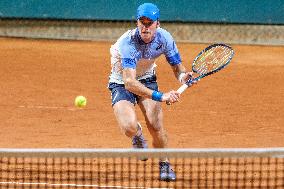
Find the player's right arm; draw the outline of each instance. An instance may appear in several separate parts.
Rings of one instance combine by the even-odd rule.
[[[123,71],[123,81],[126,89],[133,93],[147,98],[151,98],[152,90],[151,90],[146,87],[136,79],[136,69],[130,68],[124,68]]]
[[[124,84],[126,89],[135,94],[143,97],[152,99],[158,101],[165,102],[169,102],[174,103],[178,101],[180,96],[180,94],[176,91],[172,91],[165,93],[163,93],[159,91],[155,91],[150,89],[146,87],[140,82],[136,79],[136,69],[132,68],[124,68],[123,71],[123,78]]]

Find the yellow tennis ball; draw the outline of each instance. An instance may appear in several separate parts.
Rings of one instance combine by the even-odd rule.
[[[80,107],[85,107],[87,103],[87,99],[83,96],[77,96],[75,99],[75,103],[74,101],[75,106],[79,107],[82,108]]]

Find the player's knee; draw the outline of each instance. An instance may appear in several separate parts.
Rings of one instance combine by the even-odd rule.
[[[134,121],[133,123],[131,122],[127,122],[129,123],[125,123],[122,128],[123,131],[125,135],[129,137],[133,137],[137,132],[137,125]]]

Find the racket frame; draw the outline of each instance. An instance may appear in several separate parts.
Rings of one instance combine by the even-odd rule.
[[[228,65],[231,61],[234,55],[234,51],[232,47],[223,43],[215,43],[217,44],[213,44],[207,47],[198,54],[195,58],[192,63],[192,71],[196,73],[198,72],[194,69],[194,64],[201,55],[212,48],[216,47],[217,46],[222,46],[231,49],[232,53],[227,62],[218,68],[210,72],[203,74],[199,75],[198,77],[192,78],[191,78],[176,91],[180,93],[180,94],[184,92],[188,87],[192,85],[193,82],[200,80],[200,79],[210,75],[219,71]]]
[[[232,59],[234,55],[234,50],[229,46],[225,44],[221,43],[216,43],[218,44],[214,44],[207,47],[197,55],[195,59],[193,60],[192,67],[192,72],[193,70],[196,74],[197,73],[193,67],[194,67],[194,64],[201,55],[207,51],[217,46],[222,46],[228,48],[233,52],[232,54],[225,64],[224,64],[218,68],[212,71],[205,74],[202,74],[196,78],[194,79],[198,80],[204,77],[212,74],[217,72],[222,69],[229,64]]]

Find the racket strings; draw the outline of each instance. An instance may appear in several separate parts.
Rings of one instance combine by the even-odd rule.
[[[219,54],[215,57],[217,58],[214,58],[212,63],[210,63],[217,66],[215,67],[220,67],[218,66],[225,64],[228,60],[231,57],[232,53],[231,49],[229,49],[224,47],[220,48],[223,50],[221,51],[222,50],[218,51]]]
[[[204,52],[200,56],[195,62],[194,69],[200,74],[205,74],[213,71],[216,70],[226,64],[230,59],[233,53],[233,50],[229,48],[222,46],[216,46]]]
[[[225,63],[227,59],[230,54],[227,50],[226,52],[226,48],[222,47],[218,49],[216,48],[218,47],[210,49],[206,54],[205,52],[204,56],[199,63],[199,70],[202,71],[202,69],[205,73],[207,71],[211,71],[219,67]]]

